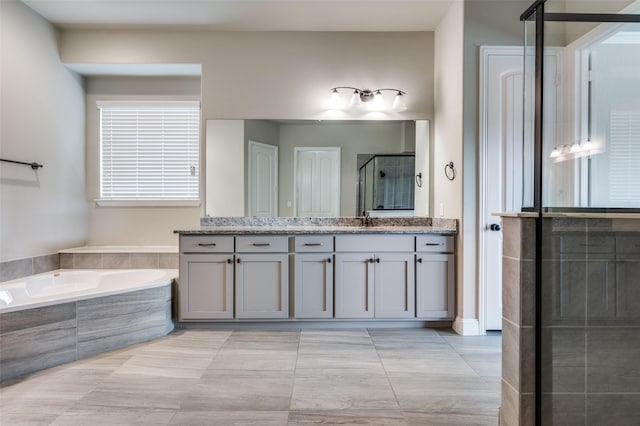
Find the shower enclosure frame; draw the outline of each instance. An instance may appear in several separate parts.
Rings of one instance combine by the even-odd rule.
[[[522,211],[537,214],[536,221],[535,242],[536,246],[535,255],[535,381],[535,425],[542,425],[542,258],[543,232],[543,175],[544,171],[543,144],[544,108],[543,104],[544,94],[543,88],[544,52],[545,33],[544,26],[546,22],[579,22],[602,23],[640,23],[640,14],[583,13],[545,13],[545,4],[549,0],[537,0],[520,16],[520,20],[525,23],[535,18],[534,101],[533,140],[533,201],[531,206],[523,206]],[[624,209],[628,211],[638,212],[638,209]]]

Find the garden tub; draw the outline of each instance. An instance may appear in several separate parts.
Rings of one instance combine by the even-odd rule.
[[[172,285],[179,272],[173,269],[84,270],[58,270],[10,281],[0,284],[0,380],[7,379],[165,335],[173,330],[172,313]]]

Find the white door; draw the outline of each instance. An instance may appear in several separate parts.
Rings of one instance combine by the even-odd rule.
[[[523,196],[523,178],[528,171],[527,166],[523,161],[525,153],[531,151],[531,139],[523,136],[523,86],[524,82],[523,67],[523,49],[516,47],[481,47],[480,134],[480,179],[480,212],[479,219],[480,253],[480,284],[483,303],[481,307],[481,321],[484,325],[484,330],[502,330],[502,236],[499,218],[492,215],[499,212],[521,212]],[[545,138],[555,135],[555,127],[557,111],[557,87],[560,80],[556,77],[558,66],[557,53],[551,52],[545,56]],[[533,84],[532,76],[527,75],[527,88],[532,94]],[[533,108],[528,107],[526,112],[532,112]]]
[[[249,216],[273,217],[277,217],[278,189],[278,147],[251,141],[248,142],[249,155],[249,162],[248,179],[249,185],[248,212]]]
[[[295,215],[299,217],[336,217],[340,215],[340,147],[316,148],[306,148],[296,147],[294,151],[295,171],[295,190],[296,210]]]

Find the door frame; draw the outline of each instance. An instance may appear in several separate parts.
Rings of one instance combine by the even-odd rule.
[[[337,172],[337,186],[339,191],[336,206],[337,212],[337,216],[340,216],[342,190],[341,189],[341,177],[342,153],[341,147],[302,147],[296,146],[294,149],[294,154],[293,175],[294,179],[293,204],[293,216],[298,217],[298,175],[298,156],[300,151],[326,151],[337,152],[338,157]]]
[[[248,142],[248,161],[247,184],[248,188],[247,201],[247,212],[251,217],[253,206],[253,192],[255,189],[253,186],[253,175],[254,173],[252,165],[254,147],[258,146],[262,148],[273,150],[274,154],[274,169],[275,177],[274,181],[276,185],[274,194],[275,202],[274,204],[275,212],[274,216],[277,216],[278,212],[279,192],[279,176],[278,165],[279,153],[278,146],[266,144],[250,140]]]
[[[485,262],[487,257],[484,249],[485,245],[485,228],[489,218],[486,212],[487,185],[488,175],[487,165],[489,141],[488,136],[488,125],[487,121],[488,101],[490,95],[488,91],[489,57],[492,55],[519,56],[523,58],[523,73],[524,71],[524,56],[525,51],[523,46],[480,46],[479,56],[480,62],[479,73],[479,148],[478,175],[479,179],[478,192],[478,206],[479,210],[477,226],[478,282],[478,317],[480,334],[486,334],[487,316],[486,304],[487,300],[487,282]],[[564,75],[563,48],[547,47],[545,51],[545,56],[556,56],[558,74]],[[561,115],[563,96],[558,96],[559,107],[556,113]],[[524,78],[522,84],[526,84]]]
[[[479,331],[482,335],[486,334],[487,314],[486,304],[487,300],[487,269],[485,264],[487,257],[485,250],[485,229],[489,218],[486,212],[486,206],[488,174],[487,165],[489,143],[488,136],[488,110],[489,96],[488,89],[489,57],[493,55],[518,56],[523,57],[524,47],[520,46],[480,46],[479,89],[479,174],[478,196],[479,210],[477,226],[478,238],[478,282],[479,288],[478,309]]]

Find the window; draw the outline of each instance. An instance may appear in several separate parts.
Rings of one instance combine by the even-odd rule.
[[[200,118],[199,103],[195,102],[130,103],[118,102],[99,102],[100,120],[100,201],[111,200],[137,202],[158,202],[166,204],[199,200],[199,140]]]
[[[626,106],[628,107],[614,106],[610,114],[610,138],[609,142],[610,160],[610,184],[609,197],[610,203],[616,206],[624,206],[635,207],[640,205],[640,186],[636,183],[640,182],[640,107]]]

